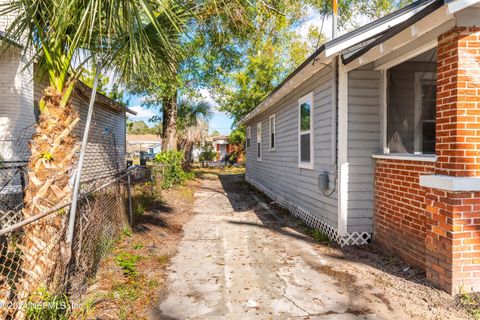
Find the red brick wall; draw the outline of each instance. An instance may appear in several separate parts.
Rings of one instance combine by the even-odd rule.
[[[427,210],[432,222],[432,227],[428,230],[426,240],[426,270],[428,279],[449,292],[458,293],[460,288],[466,291],[480,291],[480,193],[472,192],[451,192],[435,189],[430,189],[427,195]]]
[[[434,173],[434,163],[428,162],[377,159],[375,165],[375,184],[374,241],[383,247],[390,253],[396,254],[410,263],[425,269],[425,239],[431,223],[429,216],[425,209],[427,204],[426,199],[427,189],[419,186],[419,176]]]
[[[480,175],[480,27],[457,27],[439,37],[438,41],[437,124],[436,131],[437,135],[436,148],[438,159],[435,168],[436,174],[460,177]],[[426,256],[427,278],[448,292],[457,293],[461,289],[467,291],[480,290],[480,192],[449,192],[437,189],[430,189],[427,195],[427,209],[432,219],[432,225],[426,239]]]
[[[439,159],[435,163],[386,160],[376,160],[375,229],[374,235],[377,242],[414,264],[425,267],[428,279],[439,287],[453,293],[458,293],[460,289],[467,291],[480,290],[480,192],[451,192],[438,189],[423,188],[418,185],[418,176],[431,173],[457,177],[465,177],[480,176],[480,27],[457,27],[439,37],[437,62],[436,153]]]
[[[438,157],[436,168],[436,174],[441,174],[453,176],[480,176],[480,96],[479,92],[480,86],[480,27],[462,28],[457,27],[438,38],[437,73],[437,102],[436,153]]]

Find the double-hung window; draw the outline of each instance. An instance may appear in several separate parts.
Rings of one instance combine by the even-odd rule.
[[[262,159],[261,149],[262,131],[262,127],[261,123],[258,123],[257,126],[257,146],[257,160],[261,161]]]
[[[251,128],[249,125],[246,129],[246,148],[249,149],[251,144]]]
[[[276,120],[275,119],[275,115],[271,115],[269,119],[269,145],[270,151],[274,151],[275,149],[276,142],[275,131]]]
[[[303,97],[298,100],[298,144],[299,148],[298,152],[299,160],[299,167],[304,168],[313,169],[313,95],[314,94],[310,93]]]

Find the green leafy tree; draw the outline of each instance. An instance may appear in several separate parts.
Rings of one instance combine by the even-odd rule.
[[[150,129],[147,124],[143,121],[142,120],[139,120],[135,121],[127,121],[127,133],[130,134],[148,134],[150,133]]]
[[[5,38],[24,45],[26,58],[39,63],[40,71],[49,79],[39,103],[40,117],[30,144],[31,157],[28,164],[29,175],[23,211],[25,219],[71,199],[70,174],[75,161],[76,139],[72,132],[80,119],[72,104],[72,94],[76,82],[83,71],[83,66],[89,62],[101,69],[108,68],[114,72],[120,80],[130,80],[134,74],[156,73],[161,72],[166,74],[171,71],[171,63],[179,58],[179,37],[188,15],[184,8],[172,2],[157,0],[113,0],[109,1],[95,0],[88,1],[78,0],[63,1],[45,0],[14,0],[3,2],[0,6],[0,15],[9,21]],[[27,302],[29,294],[42,287],[54,293],[64,283],[65,267],[64,262],[69,260],[68,244],[63,243],[67,215],[55,214],[43,219],[41,223],[30,224],[24,229],[21,267],[22,277],[17,285],[18,293],[15,301],[20,304]]]

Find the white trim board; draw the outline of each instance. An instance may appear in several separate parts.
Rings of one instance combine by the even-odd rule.
[[[433,154],[415,154],[393,153],[388,153],[386,154],[374,154],[373,153],[372,158],[376,159],[391,160],[414,161],[427,162],[436,162],[437,160],[437,156]]]
[[[420,186],[431,188],[439,189],[449,191],[480,191],[480,177],[458,177],[442,175],[424,175],[420,177]]]
[[[349,174],[348,151],[348,72],[344,70],[344,66],[340,59],[338,59],[338,138],[338,142],[337,146],[338,150],[338,175],[339,179],[338,204],[338,231],[340,236],[343,236],[347,234],[348,224],[348,178]]]

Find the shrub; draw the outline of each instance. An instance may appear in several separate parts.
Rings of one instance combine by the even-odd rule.
[[[199,161],[203,162],[204,161],[212,161],[214,160],[216,156],[216,152],[214,151],[211,143],[210,143],[206,145],[203,150],[200,154],[199,157]]]
[[[167,151],[156,154],[155,160],[163,165],[163,176],[162,187],[166,189],[172,188],[173,186],[178,185],[184,183],[188,179],[192,178],[193,175],[184,171],[182,167],[182,163],[184,159],[184,153],[180,151]]]

